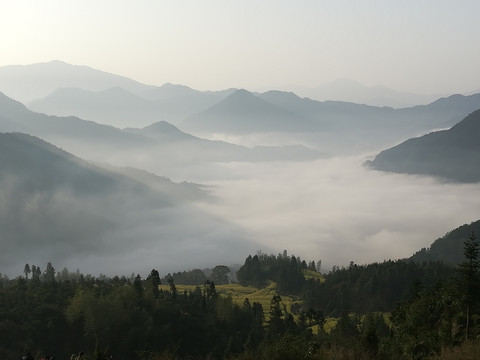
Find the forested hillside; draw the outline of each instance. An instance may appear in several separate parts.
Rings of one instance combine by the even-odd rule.
[[[259,253],[248,257],[237,273],[239,282],[260,287],[275,284],[278,292],[273,294],[268,307],[245,297],[241,305],[233,301],[231,296],[220,295],[212,278],[228,284],[230,269],[222,264],[208,271],[209,277],[200,269],[162,277],[154,268],[145,279],[138,275],[109,277],[85,275],[64,269],[58,273],[50,262],[43,272],[39,266],[25,264],[24,275],[12,280],[0,275],[0,328],[1,338],[0,355],[2,359],[16,358],[29,351],[37,357],[53,354],[62,359],[81,351],[86,353],[86,359],[191,359],[392,359],[424,359],[439,355],[445,359],[459,350],[464,354],[475,354],[480,347],[480,343],[464,341],[480,335],[480,326],[476,322],[480,309],[480,295],[477,290],[480,283],[480,246],[473,231],[464,242],[464,259],[455,269],[438,262],[389,261],[360,266],[352,263],[346,268],[335,268],[327,274],[317,274],[315,261],[306,261],[285,252],[276,256]],[[178,291],[175,278],[180,281],[194,278],[204,283],[189,290]],[[287,295],[294,300],[287,309],[281,297]]]
[[[410,259],[416,262],[433,261],[441,261],[451,266],[455,266],[457,264],[462,262],[464,258],[463,247],[463,243],[468,237],[471,232],[478,234],[480,234],[480,220],[467,224],[465,224],[449,232],[442,237],[434,241],[429,248],[423,248],[414,254]]]

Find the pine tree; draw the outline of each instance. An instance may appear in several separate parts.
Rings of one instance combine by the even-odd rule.
[[[24,269],[24,273],[27,280],[28,278],[28,277],[31,272],[31,271],[30,267],[28,263],[26,263]]]
[[[51,283],[55,282],[55,270],[51,262],[48,262],[46,268],[44,275],[45,282],[46,281]]]
[[[465,260],[459,267],[457,271],[459,279],[460,292],[461,296],[461,301],[464,305],[466,309],[466,316],[465,339],[468,340],[470,327],[470,320],[472,308],[473,305],[478,302],[480,280],[479,276],[480,264],[480,247],[474,232],[471,232],[468,240],[464,242],[464,250]]]

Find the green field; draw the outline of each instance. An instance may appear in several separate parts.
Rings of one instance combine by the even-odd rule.
[[[271,282],[270,285],[264,288],[260,289],[250,286],[243,286],[239,284],[216,285],[215,287],[218,294],[226,297],[230,297],[234,303],[241,306],[247,297],[249,301],[252,304],[256,302],[261,304],[264,310],[265,315],[268,316],[271,301],[273,296],[277,294],[275,282]],[[285,305],[287,311],[291,312],[292,304],[302,302],[297,299],[287,296],[281,296],[283,304]],[[182,292],[186,291],[189,292],[194,290],[198,286],[192,285],[175,285],[178,292]],[[169,285],[161,285],[160,289],[164,291],[169,291],[170,289]],[[202,289],[202,285],[198,287]]]
[[[265,316],[265,321],[268,321],[271,300],[273,296],[277,294],[277,290],[276,283],[271,282],[269,286],[259,289],[252,286],[243,286],[239,284],[216,285],[215,287],[218,294],[225,297],[230,297],[235,304],[242,305],[246,297],[249,299],[250,304],[256,302],[261,304],[263,308]],[[291,312],[292,305],[296,303],[301,303],[301,300],[288,296],[281,296],[282,302],[288,312]],[[175,285],[178,292],[189,292],[194,291],[197,285]],[[336,325],[338,319],[334,318],[327,318],[324,329],[328,332]],[[310,277],[318,278],[322,281],[324,280],[322,276],[315,272],[310,272],[312,273],[305,274],[307,278]],[[170,289],[169,285],[160,285],[160,289],[164,291],[169,291]],[[318,325],[311,328],[314,334],[318,332]],[[204,286],[197,286],[202,290]]]

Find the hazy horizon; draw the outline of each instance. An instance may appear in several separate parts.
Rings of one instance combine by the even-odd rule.
[[[129,77],[143,83],[159,86],[165,83],[182,84],[200,90],[220,90],[233,87],[254,91],[259,89],[312,88],[343,78],[355,80],[369,87],[379,85],[400,91],[418,94],[445,94],[470,92],[479,89],[480,71],[477,65],[480,61],[480,50],[476,44],[480,26],[476,16],[480,10],[480,3],[469,0],[458,2],[428,0],[423,2],[405,1],[401,3],[370,1],[359,3],[351,1],[306,1],[301,3],[286,1],[215,1],[199,2],[186,0],[169,3],[146,0],[133,3],[120,3],[115,1],[87,2],[49,0],[40,2],[1,2],[0,7],[0,42],[6,51],[0,60],[0,66],[46,62],[57,59],[76,65],[87,65],[97,69]]]

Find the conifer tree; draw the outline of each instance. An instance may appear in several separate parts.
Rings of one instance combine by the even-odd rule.
[[[480,247],[474,232],[471,232],[469,237],[464,244],[464,249],[465,261],[459,265],[458,272],[461,300],[466,309],[466,315],[465,338],[467,340],[469,336],[471,311],[472,311],[472,306],[478,302],[480,280],[479,276],[480,264]]]

